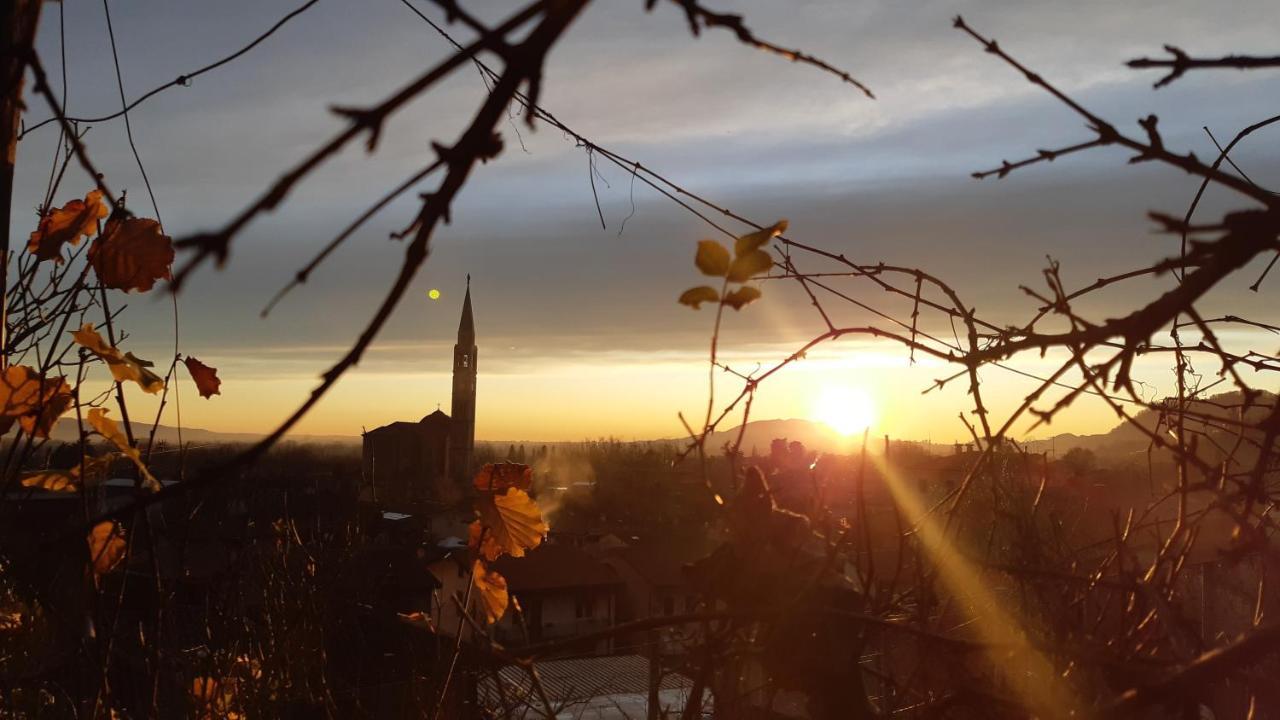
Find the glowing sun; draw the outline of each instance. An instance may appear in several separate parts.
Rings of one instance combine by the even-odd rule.
[[[874,400],[863,390],[854,387],[825,387],[815,403],[813,414],[816,419],[824,423],[843,435],[851,435],[865,431],[876,422],[876,410]]]

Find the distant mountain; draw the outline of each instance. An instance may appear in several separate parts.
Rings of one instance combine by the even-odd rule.
[[[194,444],[245,444],[259,441],[266,435],[262,433],[235,433],[214,431],[198,428],[184,427],[181,434],[183,443]],[[359,442],[359,436],[331,435],[288,435],[285,440],[295,442],[325,444],[333,443],[352,444]],[[51,437],[52,440],[63,442],[76,442],[78,438],[77,422],[72,418],[64,417],[55,424]],[[178,428],[159,424],[156,433],[156,441],[173,445],[178,442]],[[141,438],[149,437],[152,425],[146,423],[133,422],[134,436]]]

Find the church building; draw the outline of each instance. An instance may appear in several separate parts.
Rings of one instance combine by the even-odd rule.
[[[438,409],[416,422],[399,421],[365,432],[363,436],[363,497],[384,506],[418,512],[452,505],[462,497],[462,490],[470,479],[473,461],[477,378],[477,350],[468,275],[467,286],[453,356],[451,416]]]

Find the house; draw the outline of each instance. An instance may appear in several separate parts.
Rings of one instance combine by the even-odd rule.
[[[693,682],[683,674],[651,667],[648,659],[638,655],[610,656],[541,661],[533,665],[553,715],[558,720],[630,720],[649,717],[649,703],[653,698],[659,710],[658,717],[677,717],[681,715],[692,691]],[[528,669],[512,665],[501,668],[495,674],[483,676],[477,686],[478,702],[494,716],[518,720],[547,717],[546,704],[534,687]],[[712,709],[709,691],[704,691],[703,706],[704,712]]]
[[[494,568],[506,578],[509,592],[519,606],[520,612],[510,611],[495,628],[495,634],[501,642],[511,645],[538,642],[580,635],[610,628],[616,623],[619,600],[625,589],[625,584],[614,569],[579,548],[555,543],[545,543],[520,558],[505,556],[494,562]],[[613,639],[605,639],[585,644],[584,650],[607,652],[612,648]]]

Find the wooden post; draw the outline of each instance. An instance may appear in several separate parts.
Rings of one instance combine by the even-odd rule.
[[[42,0],[6,0],[3,9],[3,23],[0,27],[0,87],[4,95],[0,98],[0,136],[5,144],[3,165],[0,169],[0,243],[0,370],[8,367],[8,276],[11,250],[10,229],[12,214],[12,195],[19,124],[23,109],[22,89],[28,54],[32,49]]]

